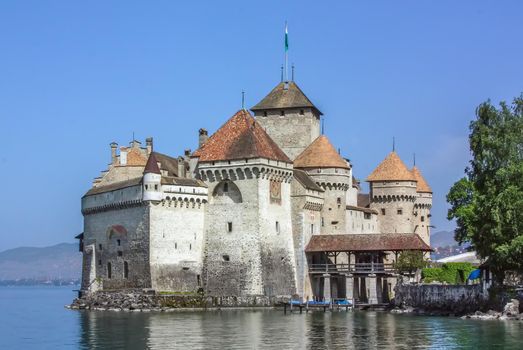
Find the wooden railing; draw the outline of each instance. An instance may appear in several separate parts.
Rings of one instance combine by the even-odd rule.
[[[351,264],[313,264],[309,265],[309,273],[394,273],[395,271],[393,264],[375,263],[355,263]]]

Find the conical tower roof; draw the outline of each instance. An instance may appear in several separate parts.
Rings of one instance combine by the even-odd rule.
[[[367,178],[366,181],[370,182],[385,181],[416,181],[414,176],[395,151],[393,151],[387,155],[387,156],[375,169]]]
[[[158,162],[156,158],[154,153],[151,153],[148,159],[144,169],[144,174],[148,173],[161,174],[159,166],[158,167]]]
[[[248,111],[244,110],[240,110],[233,116],[208,139],[198,150],[193,153],[192,157],[199,157],[199,161],[217,161],[256,158],[263,158],[291,163],[293,163],[270,137]]]
[[[411,171],[415,178],[417,182],[416,192],[420,192],[427,193],[432,193],[432,191],[430,187],[425,179],[422,175],[419,169],[415,166],[414,166]]]
[[[340,168],[349,169],[347,162],[339,155],[329,140],[325,135],[321,135],[312,142],[294,161],[294,168]]]
[[[315,109],[321,116],[322,113],[318,109],[308,98],[298,86],[295,82],[292,81],[288,82],[280,82],[270,93],[251,109],[252,111],[261,110],[265,110],[287,108],[294,108],[307,107]]]

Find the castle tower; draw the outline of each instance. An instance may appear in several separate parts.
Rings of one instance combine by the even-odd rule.
[[[298,155],[294,162],[294,167],[305,170],[310,177],[324,190],[324,203],[321,214],[321,234],[341,234],[345,233],[346,223],[347,190],[350,188],[352,179],[350,164],[339,155],[329,140],[325,135],[321,135],[312,142],[302,153]]]
[[[416,200],[414,206],[414,227],[413,232],[418,234],[426,244],[430,246],[430,226],[431,228],[430,219],[431,215],[430,212],[432,205],[432,190],[418,168],[414,166],[411,171],[417,182],[416,192],[417,194]]]
[[[143,172],[143,201],[158,201],[162,200],[163,196],[161,189],[161,174],[157,159],[156,158],[154,153],[151,153],[149,157]]]
[[[204,265],[203,277],[205,288],[208,294],[225,296],[268,295],[293,295],[296,289],[291,213],[291,198],[292,162],[269,136],[247,110],[240,110],[203,144],[191,157],[199,159],[195,174],[208,185],[209,203],[206,209]]]
[[[282,82],[275,87],[261,102],[251,108],[258,122],[292,161],[320,135],[320,117],[322,114],[306,96],[294,81]]]
[[[418,195],[416,191],[417,182],[415,177],[399,157],[397,153],[393,151],[388,155],[368,177],[366,180],[370,183],[370,208],[378,211],[378,226],[381,233],[412,233],[415,226],[414,205]]]

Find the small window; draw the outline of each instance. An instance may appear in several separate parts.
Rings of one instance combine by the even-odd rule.
[[[321,226],[324,227],[324,219],[325,218],[321,217]]]
[[[223,188],[223,192],[226,193],[228,192],[229,188],[227,181],[225,184],[224,182]]]
[[[338,197],[337,200],[337,204],[340,205],[341,205],[341,197]]]
[[[282,110],[280,113],[280,116],[285,116],[285,111]]]
[[[232,232],[233,229],[232,222],[228,222],[227,224],[227,228],[228,232]]]
[[[304,111],[302,108],[299,113],[300,115],[304,115]]]
[[[364,213],[364,219],[371,219],[371,214],[369,213]]]
[[[421,222],[424,222],[425,221],[425,217],[423,216],[421,216]]]
[[[107,264],[107,275],[108,279],[111,279],[112,277],[112,267],[110,262],[108,263]]]
[[[386,209],[385,208],[381,208],[381,213],[382,215],[386,215]]]
[[[121,256],[119,257],[123,256],[123,252],[122,251],[118,251],[118,256]]]
[[[101,266],[102,264],[102,260],[100,260],[102,259],[98,260],[98,265]]]
[[[192,250],[192,244],[190,244],[189,249]]]
[[[313,234],[314,234],[314,224],[311,224],[310,229],[310,233]]]
[[[397,212],[398,215],[402,215],[403,213],[402,209],[398,209]]]
[[[128,262],[125,261],[124,264],[124,278],[127,279],[128,279],[129,272],[128,267]]]
[[[101,250],[103,249],[102,244],[99,244],[98,246],[100,251]]]
[[[275,224],[276,233],[280,233],[280,228],[279,223],[277,220]]]
[[[199,275],[197,275],[197,284],[200,288],[201,284],[201,276]]]
[[[175,241],[175,249],[177,249],[177,243]]]
[[[155,191],[156,190],[158,190],[158,186],[156,183],[154,186]]]
[[[267,111],[264,111],[263,114],[264,117],[267,117]]]
[[[222,257],[223,261],[227,261],[226,262],[230,261],[230,259],[229,255],[223,255]]]
[[[119,238],[117,241],[117,245],[120,246],[121,246],[121,241]]]
[[[148,185],[146,183],[145,187],[145,190],[148,190]]]

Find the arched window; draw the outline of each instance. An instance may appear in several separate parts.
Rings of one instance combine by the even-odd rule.
[[[243,203],[242,195],[238,187],[234,182],[229,180],[226,180],[219,183],[215,188],[213,192],[211,200],[215,203],[231,204],[238,203]]]
[[[129,271],[128,267],[128,263],[126,260],[124,263],[124,278],[127,279],[128,279]]]
[[[112,267],[110,262],[108,262],[107,265],[107,275],[108,279],[111,279],[112,277]]]

